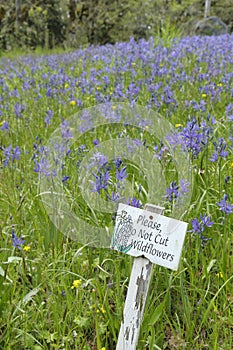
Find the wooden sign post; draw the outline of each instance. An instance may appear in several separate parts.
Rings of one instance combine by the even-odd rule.
[[[111,248],[133,256],[135,256],[126,298],[122,321],[116,350],[135,350],[137,346],[147,295],[152,274],[152,269],[153,263],[173,269],[177,270],[182,250],[185,235],[187,228],[187,223],[162,216],[164,209],[160,207],[149,204],[146,205],[145,210],[136,208],[123,204],[119,204],[113,238],[112,237]]]

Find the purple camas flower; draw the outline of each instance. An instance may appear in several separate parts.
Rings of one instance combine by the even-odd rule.
[[[221,211],[227,215],[231,214],[233,211],[233,205],[231,205],[228,201],[227,203],[228,195],[226,194],[224,194],[224,198],[217,203],[217,204]]]
[[[4,148],[4,153],[5,157],[4,162],[4,166],[8,166],[9,164],[10,159],[12,159],[12,161],[17,160],[21,159],[20,158],[21,151],[19,146],[16,146],[13,150],[12,145],[11,145],[6,148]]]
[[[230,180],[230,176],[228,176],[230,175],[226,176],[224,180],[225,184],[229,184]]]
[[[207,141],[210,137],[212,131],[211,128],[206,126],[206,123],[203,123],[200,127],[197,122],[197,121],[194,117],[193,119],[188,121],[186,125],[181,132],[179,132],[172,134],[168,135],[166,138],[171,145],[172,146],[176,147],[177,145],[181,145],[184,150],[192,153],[193,157],[197,158],[199,154],[202,150],[205,145],[206,145]]]
[[[228,156],[228,152],[225,150],[227,145],[223,138],[219,138],[218,141],[219,142],[213,142],[214,148],[215,150],[210,159],[211,162],[216,162],[219,158],[226,158]]]
[[[155,157],[160,160],[162,159],[163,155],[163,154],[167,149],[167,147],[163,145],[163,144],[160,140],[160,145],[156,145],[154,148],[155,153]]]
[[[114,160],[115,165],[118,170],[119,168],[122,164],[123,163],[121,159],[120,158],[119,156],[116,160]]]
[[[139,199],[137,199],[134,197],[129,197],[126,203],[126,204],[137,208],[141,208],[142,206],[142,204]]]
[[[7,146],[9,147],[4,148],[4,155],[5,157],[4,162],[4,166],[8,166],[11,155],[12,145]]]
[[[196,158],[201,151],[204,143],[203,136],[200,131],[200,127],[199,127],[195,118],[193,119],[188,121],[186,127],[182,130],[181,135],[183,139],[183,146],[184,144],[186,150],[190,151],[193,155]]]
[[[201,219],[199,222],[198,218],[193,218],[195,219],[191,220],[192,230],[188,231],[198,235],[199,235],[200,238],[202,242],[205,242],[210,239],[204,236],[203,237],[203,233],[206,227],[211,227],[214,223],[215,222],[211,221],[209,216],[204,215],[200,215],[200,219]]]
[[[233,103],[231,103],[227,105],[226,110],[226,115],[228,120],[233,121]]]
[[[178,191],[179,187],[176,183],[176,181],[172,182],[171,182],[169,187],[167,188],[166,189],[166,193],[165,198],[167,198],[171,203],[179,196],[179,192]]]
[[[15,115],[17,118],[20,117],[25,108],[26,107],[22,105],[17,102],[16,101],[14,108],[15,111]]]
[[[99,152],[95,152],[97,153],[94,153],[92,158],[91,159],[91,166],[99,165],[97,166],[102,167],[103,167],[107,165],[108,161],[108,157],[103,154]]]
[[[201,221],[204,226],[204,227],[207,226],[205,227],[210,227],[215,223],[212,221],[210,221],[210,216],[208,216],[200,214]]]
[[[64,175],[62,178],[62,182],[64,183],[70,179],[70,176],[68,176]]]
[[[181,180],[180,181],[180,191],[179,195],[184,195],[188,193],[189,191],[189,187],[190,183],[187,181],[183,179]]]
[[[65,290],[63,290],[62,289],[61,294],[64,298],[66,295],[66,294]]]
[[[109,171],[103,169],[103,171],[102,173],[99,169],[98,174],[93,174],[95,178],[95,182],[93,181],[91,181],[93,187],[92,191],[97,193],[100,194],[101,190],[106,190],[109,183],[110,177]]]
[[[1,130],[4,131],[10,132],[9,131],[9,124],[6,120],[5,123],[4,121],[1,127]]]
[[[70,129],[69,124],[69,122],[63,119],[62,123],[60,127],[63,140],[64,139],[69,139],[73,138],[73,136]]]
[[[98,145],[100,143],[98,139],[94,139],[96,140],[93,140],[93,144],[96,145]]]
[[[134,143],[135,145],[140,147],[141,146],[143,145],[142,141],[139,139],[134,139]]]
[[[51,124],[51,119],[53,115],[53,111],[49,110],[47,110],[46,115],[46,117],[44,119],[45,124],[47,125]]]
[[[12,228],[12,244],[13,246],[18,248],[20,250],[23,248],[21,247],[24,243],[26,241],[21,238],[23,237],[17,237],[17,236]]]
[[[38,162],[37,159],[34,159],[35,163],[34,172],[37,172],[39,175],[39,177],[42,173],[46,175],[44,176],[51,176],[49,175],[56,176],[56,169],[52,169],[51,171],[51,166],[46,158],[42,157]]]
[[[14,161],[15,160],[19,160],[20,158],[21,151],[19,146],[17,146],[13,149],[12,156],[12,160]]]
[[[186,196],[189,191],[189,187],[190,183],[186,180],[185,179],[181,179],[179,185],[176,184],[176,181],[171,182],[169,187],[167,188],[166,189],[166,193],[165,197],[171,204],[179,198],[182,202],[182,199]]]
[[[109,196],[110,201],[113,201],[114,202],[119,200],[120,198],[120,197],[119,193],[114,193],[116,192],[112,191],[112,196],[111,197]]]
[[[197,218],[193,218],[195,219],[191,220],[192,228],[191,232],[198,234],[201,234],[202,233],[204,229],[203,226],[202,226]]]
[[[122,181],[128,177],[128,175],[126,171],[126,166],[121,169],[117,169],[116,174],[116,178],[118,181]]]

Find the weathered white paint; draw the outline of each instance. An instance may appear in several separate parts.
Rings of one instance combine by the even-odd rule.
[[[152,270],[153,264],[148,260],[142,257],[139,257],[134,259],[128,290],[126,298],[122,321],[117,345],[116,350],[136,350],[139,335],[140,331],[140,327],[142,322],[147,295],[150,282],[152,274]],[[146,210],[159,214],[163,214],[164,208],[148,204],[145,207]]]
[[[210,12],[211,0],[205,0],[205,7],[204,18],[208,17],[210,14]]]

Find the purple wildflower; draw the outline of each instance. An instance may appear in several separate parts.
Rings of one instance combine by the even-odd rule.
[[[1,127],[2,132],[3,131],[7,131],[8,133],[9,129],[9,124],[6,120],[5,123],[4,121]]]
[[[119,193],[114,193],[116,192],[112,191],[112,196],[111,197],[109,196],[110,201],[113,201],[114,202],[119,200],[120,198],[120,197]]]
[[[12,244],[13,246],[18,248],[20,251],[22,248],[21,246],[24,244],[25,240],[22,240],[22,237],[17,237],[17,236],[12,228]]]
[[[95,146],[99,144],[100,143],[98,139],[94,139],[96,140],[93,140],[93,143]]]
[[[207,227],[211,227],[214,223],[213,221],[210,221],[210,216],[208,216],[200,214],[200,217],[203,225]]]
[[[199,234],[203,232],[203,227],[197,218],[193,218],[195,219],[191,220],[192,228],[191,232]]]
[[[201,134],[200,129],[197,122],[195,118],[193,120],[189,120],[185,128],[182,130],[181,135],[183,139],[183,146],[184,144],[186,150],[191,151],[194,157],[197,157],[198,155],[201,151],[205,142],[205,135]]]
[[[70,129],[69,124],[69,122],[68,121],[63,119],[62,123],[60,127],[63,140],[64,139],[69,139],[73,138],[73,136]]]
[[[5,154],[4,166],[8,166],[11,155],[12,145],[10,145],[6,148],[4,148],[4,156]]]
[[[142,204],[139,199],[134,198],[136,197],[131,198],[133,197],[129,197],[126,204],[137,208],[141,208],[142,206]]]
[[[211,162],[216,162],[220,156],[221,159],[222,158],[226,158],[228,156],[228,152],[226,151],[225,150],[227,145],[223,138],[220,138],[219,137],[218,142],[213,142],[215,150],[210,159]]]
[[[184,150],[192,153],[193,157],[197,158],[197,157],[202,150],[207,141],[210,137],[212,131],[211,128],[207,127],[205,123],[202,124],[201,127],[198,125],[197,121],[194,117],[193,119],[188,121],[185,128],[179,133],[178,132],[173,134],[168,135],[166,138],[170,144],[172,146],[176,147],[177,145],[181,145]]]
[[[35,159],[34,158],[35,163],[34,172],[37,172],[39,175],[43,173],[46,176],[51,176],[49,175],[56,176],[56,169],[51,170],[51,166],[46,158],[42,158],[38,161]]]
[[[121,169],[117,169],[116,173],[116,177],[118,181],[122,181],[127,178],[128,175],[126,171],[126,166]]]
[[[230,180],[230,176],[228,176],[230,175],[226,176],[224,180],[225,184],[229,184]]]
[[[228,201],[227,203],[228,195],[226,194],[224,194],[224,198],[217,203],[217,204],[221,211],[225,213],[227,215],[231,214],[233,211],[233,205],[231,205]]]
[[[233,121],[233,103],[231,103],[227,105],[226,110],[226,115],[228,120]]]
[[[24,111],[25,107],[17,102],[16,102],[14,107],[15,113],[15,114],[17,118],[20,117],[21,113]]]
[[[92,192],[97,192],[99,195],[102,189],[105,190],[106,190],[109,183],[110,177],[109,171],[104,171],[102,174],[99,170],[98,174],[93,174],[95,178],[95,182],[93,181],[91,182],[93,186]]]
[[[99,152],[95,152],[97,153],[94,153],[92,158],[91,159],[92,162],[91,165],[92,166],[98,165],[99,167],[103,167],[107,165],[108,163],[108,157],[103,154]]]
[[[166,193],[165,198],[166,198],[172,203],[174,199],[176,199],[179,195],[179,191],[178,193],[179,186],[177,186],[176,181],[172,182],[171,182],[169,187],[167,188],[166,189]]]
[[[186,195],[189,191],[189,186],[191,184],[187,181],[183,179],[181,180],[180,181],[180,191],[179,195]]]
[[[163,144],[160,140],[160,145],[156,145],[154,148],[155,153],[155,157],[160,160],[162,159],[163,154],[167,149],[167,147],[163,145]]]
[[[70,179],[70,176],[68,176],[64,175],[62,178],[62,182],[64,183]]]
[[[115,165],[118,170],[119,168],[123,162],[122,161],[119,156],[116,160],[114,160]]]
[[[53,115],[53,111],[49,110],[47,110],[46,115],[46,117],[44,119],[45,124],[47,125],[51,124],[51,119]]]
[[[198,218],[193,218],[195,219],[191,220],[192,230],[188,231],[194,233],[194,234],[198,234],[202,242],[205,242],[209,240],[210,239],[204,236],[203,237],[203,233],[205,229],[205,227],[210,227],[215,223],[212,221],[210,221],[210,217],[205,215],[200,215],[200,219],[201,219],[199,222]]]
[[[143,145],[142,141],[139,139],[134,139],[134,144],[139,147]]]
[[[12,158],[13,162],[15,160],[19,160],[20,158],[21,151],[19,146],[17,146],[13,149]]]
[[[66,292],[67,291],[63,290],[62,289],[61,294],[64,298],[66,296]]]
[[[10,159],[11,157],[12,161],[17,160],[21,159],[20,158],[21,151],[19,146],[17,146],[13,149],[12,150],[12,145],[11,145],[6,148],[4,148],[4,156],[5,154],[4,166],[8,166],[9,164]]]

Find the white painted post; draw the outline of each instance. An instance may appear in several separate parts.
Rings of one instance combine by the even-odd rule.
[[[211,0],[205,0],[205,7],[204,18],[207,18],[210,14],[210,12]]]
[[[142,257],[139,257],[134,259],[128,290],[126,298],[122,321],[117,345],[116,350],[136,350],[137,345],[140,331],[141,324],[143,319],[144,310],[151,278],[153,269],[152,270],[153,264],[149,260]],[[163,215],[164,208],[156,206],[150,204],[146,204],[145,209],[152,212]]]

